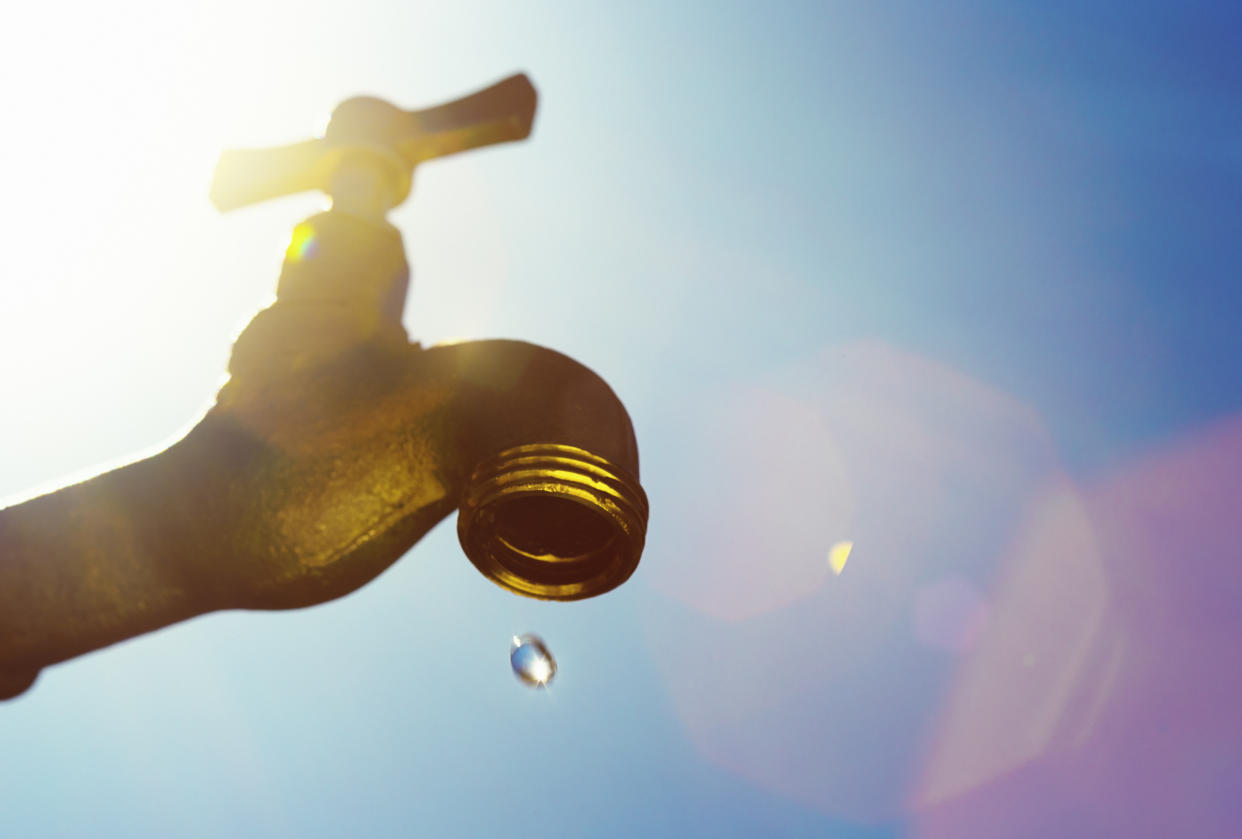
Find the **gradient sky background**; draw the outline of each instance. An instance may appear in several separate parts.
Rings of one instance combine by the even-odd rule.
[[[549,604],[514,597],[487,582],[463,559],[450,518],[377,581],[341,601],[294,613],[216,613],[46,670],[30,693],[0,708],[0,836],[947,836],[1237,835],[1242,777],[1238,508],[1242,501],[1242,15],[1235,3],[718,3],[122,3],[20,5],[0,25],[4,253],[0,261],[0,494],[18,498],[159,449],[191,426],[215,397],[234,335],[271,297],[289,232],[323,203],[307,194],[220,216],[206,198],[219,150],[296,141],[320,130],[335,103],[360,92],[421,108],[524,70],[541,93],[532,140],[424,165],[410,200],[394,213],[415,272],[405,322],[416,341],[512,336],[559,349],[599,371],[626,403],[636,426],[653,520],[638,574],[617,592],[585,603]],[[524,689],[507,669],[511,635],[541,633],[561,664],[550,691]],[[828,548],[843,539],[856,545],[840,577],[828,570]]]

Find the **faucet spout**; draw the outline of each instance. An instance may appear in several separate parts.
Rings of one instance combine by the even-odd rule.
[[[210,411],[184,438],[155,456],[0,511],[0,699],[23,692],[43,667],[214,609],[294,609],[344,596],[380,574],[458,507],[458,533],[466,555],[486,577],[517,594],[568,601],[607,592],[630,577],[643,550],[648,510],[638,478],[638,450],[629,416],[612,390],[590,369],[554,351],[518,341],[479,341],[425,349],[409,342],[400,320],[409,273],[399,233],[387,224],[334,211],[315,216],[295,231],[273,305],[256,316],[234,344],[227,381]]]

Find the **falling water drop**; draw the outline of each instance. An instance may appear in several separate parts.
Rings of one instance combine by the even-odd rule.
[[[513,637],[510,656],[512,669],[517,677],[525,684],[532,687],[545,687],[556,674],[556,662],[541,638],[531,633]]]

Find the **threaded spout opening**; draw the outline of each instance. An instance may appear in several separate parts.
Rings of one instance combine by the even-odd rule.
[[[474,472],[466,488],[458,519],[458,537],[468,558],[487,577],[508,590],[531,597],[552,600],[578,600],[602,594],[625,582],[637,567],[644,544],[648,515],[647,499],[636,478],[620,466],[578,447],[545,443],[510,448],[484,462]]]

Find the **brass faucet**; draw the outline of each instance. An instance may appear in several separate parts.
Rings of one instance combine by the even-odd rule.
[[[276,149],[224,152],[210,195],[221,211],[311,188],[330,194],[333,207],[296,227],[282,268],[275,303],[254,318],[233,345],[227,382],[204,418],[181,440],[152,457],[0,511],[0,699],[29,689],[42,667],[215,609],[294,609],[341,597],[375,578],[456,507],[459,539],[467,556],[486,577],[515,593],[551,600],[577,600],[610,591],[632,575],[643,549],[648,513],[631,421],[613,391],[591,370],[555,351],[517,341],[489,340],[426,348],[410,343],[401,322],[409,272],[400,235],[384,215],[408,196],[414,166],[435,157],[529,136],[537,97],[526,75],[517,75],[470,96],[430,109],[408,112],[375,98],[351,98],[336,109],[322,138]]]

